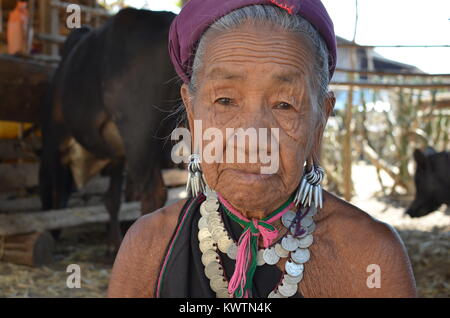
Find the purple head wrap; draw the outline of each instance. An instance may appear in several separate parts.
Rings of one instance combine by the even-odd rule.
[[[235,10],[246,6],[260,4],[270,4],[278,6],[284,9],[290,14],[298,14],[308,21],[315,27],[326,43],[329,53],[329,64],[330,80],[333,75],[337,58],[337,50],[336,40],[333,23],[325,8],[320,0],[190,0],[183,8],[180,13],[174,20],[171,26],[169,36],[169,54],[176,71],[185,83],[189,83],[190,79],[189,71],[193,63],[193,59],[196,47],[203,33],[217,20]]]

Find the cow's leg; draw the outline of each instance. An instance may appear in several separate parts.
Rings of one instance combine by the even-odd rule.
[[[141,199],[141,213],[142,215],[150,213],[164,206],[167,199],[167,190],[164,183],[161,169],[157,168],[159,169],[155,169],[151,183],[147,189],[142,192]]]
[[[51,167],[48,161],[42,157],[39,167],[39,193],[41,202],[42,210],[51,210],[53,206],[52,186]]]
[[[119,218],[118,219],[121,202],[122,187],[123,183],[124,175],[124,159],[114,160],[111,164],[110,170],[111,174],[110,180],[109,187],[104,197],[104,203],[108,212],[110,217],[109,228],[109,232],[108,253],[113,252],[113,253],[117,252],[122,240],[122,234],[120,229]]]
[[[140,199],[140,193],[137,191],[129,174],[127,173],[126,177],[125,196],[125,201],[128,202],[139,201]]]
[[[66,208],[73,188],[73,180],[71,171],[69,166],[62,163],[63,154],[61,153],[61,149],[64,149],[64,144],[67,138],[63,129],[54,128],[50,136],[45,136],[45,140],[43,144],[43,152],[41,158],[39,170],[39,189],[42,207],[43,210],[59,209]]]

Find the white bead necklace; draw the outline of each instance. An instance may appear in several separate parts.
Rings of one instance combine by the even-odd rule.
[[[271,265],[275,265],[283,258],[289,258],[285,264],[282,281],[269,293],[268,298],[285,298],[294,296],[298,290],[298,286],[303,277],[304,267],[310,258],[310,253],[309,248],[313,242],[313,233],[316,227],[313,217],[317,213],[317,208],[312,206],[308,214],[303,216],[299,225],[295,224],[296,212],[291,210],[285,213],[281,219],[283,226],[289,230],[279,243],[267,248],[259,249],[257,255],[257,265],[261,266],[265,264]],[[199,244],[202,255],[201,259],[205,269],[205,274],[210,281],[210,286],[218,298],[232,298],[233,296],[228,293],[228,282],[224,275],[224,271],[217,250],[227,255],[231,259],[235,261],[238,247],[225,228],[221,214],[218,210],[220,205],[217,195],[214,191],[208,189],[206,193],[207,199],[201,204],[200,209],[201,217],[198,223],[199,230],[198,234]]]

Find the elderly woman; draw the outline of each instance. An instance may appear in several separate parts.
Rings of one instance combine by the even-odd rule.
[[[170,52],[173,64],[184,82],[181,92],[190,128],[195,137],[212,127],[222,132],[223,139],[212,142],[224,146],[219,160],[200,161],[196,148],[189,164],[190,177],[188,187],[192,197],[140,218],[128,231],[115,261],[109,288],[109,297],[279,297],[412,297],[416,295],[414,278],[404,246],[395,231],[354,206],[321,189],[324,172],[319,165],[321,139],[326,122],[334,107],[335,99],[327,87],[334,70],[336,58],[336,41],[330,17],[319,0],[190,0],[173,23],[170,34]],[[263,160],[239,162],[224,160],[239,151],[234,140],[235,135],[226,133],[227,128],[266,129],[271,146],[257,145],[279,159],[276,171],[262,172]],[[213,141],[203,140],[201,144],[204,148]],[[193,127],[199,122],[203,125],[199,131]],[[244,150],[247,157],[251,151]]]

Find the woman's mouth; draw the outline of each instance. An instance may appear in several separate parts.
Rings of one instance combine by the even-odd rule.
[[[262,181],[264,181],[271,178],[272,177],[276,175],[274,174],[262,174],[259,172],[251,172],[243,170],[233,169],[226,169],[231,173],[237,178],[241,181],[252,183]]]

